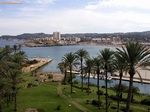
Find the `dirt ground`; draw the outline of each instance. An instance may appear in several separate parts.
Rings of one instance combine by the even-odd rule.
[[[59,82],[63,80],[64,76],[63,74],[57,73],[43,72],[38,72],[36,75],[37,78],[43,82],[44,81],[52,81]],[[52,74],[53,76],[53,78],[52,79],[48,79],[48,74]]]

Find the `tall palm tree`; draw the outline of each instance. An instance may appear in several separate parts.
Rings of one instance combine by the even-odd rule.
[[[122,82],[123,72],[125,72],[126,71],[127,63],[125,59],[116,51],[115,55],[115,59],[114,60],[113,65],[115,69],[115,70],[119,72],[119,78],[120,76],[119,81],[117,93],[118,97],[117,106],[117,112],[121,111],[120,110],[120,102],[121,88]]]
[[[86,60],[85,61],[85,65],[86,69],[88,72],[88,86],[87,91],[88,89],[88,96],[89,94],[89,89],[90,77],[91,71],[93,67],[94,63],[93,59],[89,58]]]
[[[122,51],[121,49],[117,49],[122,56],[126,61],[128,65],[127,67],[129,75],[130,75],[129,86],[128,95],[127,97],[126,112],[129,112],[131,103],[132,94],[133,80],[135,73],[137,73],[139,74],[140,78],[141,78],[140,74],[138,73],[137,68],[141,67],[145,67],[149,65],[150,65],[150,55],[149,48],[148,48],[145,46],[137,42],[130,42],[126,43],[124,47],[122,45]]]
[[[58,67],[63,74],[64,72],[64,81],[63,79],[64,84],[66,84],[66,80],[67,76],[68,65],[67,60],[64,60],[58,64]]]
[[[7,79],[9,80],[9,84],[11,85],[12,92],[15,100],[14,101],[15,106],[14,107],[14,111],[17,112],[17,96],[18,90],[17,88],[18,84],[22,82],[21,74],[22,72],[22,67],[25,66],[25,62],[27,59],[25,53],[26,52],[21,51],[19,52],[14,53],[16,54],[11,54],[9,57],[9,62],[10,60],[11,64],[9,64],[9,70],[7,74]]]
[[[19,47],[15,44],[16,45],[13,45],[14,54],[17,52],[18,48]]]
[[[12,52],[12,48],[8,45],[7,44],[4,48],[4,50],[7,54],[8,53]]]
[[[1,77],[0,80],[0,112],[2,112],[2,98],[4,94],[7,87],[7,83],[5,79],[4,81],[4,78]]]
[[[72,73],[73,67],[77,67],[75,66],[79,63],[77,63],[77,59],[74,53],[70,52],[70,53],[65,54],[63,58],[63,60],[65,60],[68,64],[70,72],[70,82],[71,90],[71,94],[73,92],[72,89],[73,84],[72,81]]]
[[[81,86],[83,92],[83,60],[87,58],[88,58],[89,54],[86,50],[82,49],[79,49],[76,53],[77,58],[80,60],[81,74]]]
[[[12,92],[13,90],[14,100],[14,112],[17,112],[17,99],[18,87],[17,89],[18,84],[22,82],[23,79],[20,77],[21,73],[21,70],[15,69],[14,68],[12,69],[11,70],[8,77],[9,81],[10,85],[11,83]]]
[[[101,58],[104,64],[105,74],[106,79],[105,77],[106,87],[106,112],[108,112],[108,93],[107,88],[108,90],[107,83],[108,82],[107,77],[108,67],[112,60],[113,60],[113,56],[114,52],[107,48],[106,48],[102,50],[101,49],[99,57]]]
[[[98,57],[97,57],[93,59],[94,61],[94,65],[96,69],[97,77],[97,88],[98,102],[98,107],[100,110],[100,95],[99,82],[99,78],[101,65],[101,59]]]
[[[118,91],[120,91],[121,95],[123,92],[126,92],[128,90],[128,86],[126,84],[123,84],[121,86],[119,84],[115,84],[113,87],[111,87],[112,90],[116,92],[116,96],[118,96]],[[120,95],[120,98],[122,98],[122,96]],[[121,89],[119,90],[119,89]]]

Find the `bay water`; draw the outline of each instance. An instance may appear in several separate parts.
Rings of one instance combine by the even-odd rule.
[[[22,49],[24,51],[25,51],[28,58],[37,57],[48,57],[53,59],[54,60],[45,66],[39,69],[39,71],[44,72],[60,72],[60,71],[57,67],[58,63],[61,62],[63,56],[67,53],[71,52],[75,52],[80,49],[84,49],[88,51],[91,57],[95,57],[98,56],[99,53],[100,55],[99,51],[105,48],[110,48],[111,50],[115,50],[115,47],[105,46],[90,46],[86,45],[88,46],[60,46],[44,47],[27,47],[23,46]],[[143,84],[136,82],[134,82],[134,86],[137,86],[140,90],[141,93],[150,94],[150,84]],[[22,42],[12,41],[0,41],[0,47],[5,47],[3,46],[8,45],[12,46],[17,43],[21,43]],[[118,80],[113,80],[108,83],[109,87],[111,87],[116,84],[118,84]],[[97,79],[95,79],[91,78],[90,81],[95,84],[97,83]],[[104,80],[100,80],[100,86],[105,85],[105,84]],[[82,79],[78,76],[74,79],[79,81]],[[123,81],[122,83],[127,85],[128,87],[128,81]],[[87,79],[85,79],[84,82],[87,82]]]

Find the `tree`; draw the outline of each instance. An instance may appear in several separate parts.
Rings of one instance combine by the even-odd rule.
[[[88,86],[87,91],[88,89],[88,94],[89,96],[89,91],[90,87],[89,89],[90,77],[91,71],[93,67],[94,63],[93,59],[89,58],[85,60],[85,69],[87,70],[88,74]]]
[[[22,67],[23,67],[27,64],[25,64],[27,59],[25,53],[26,52],[20,51],[18,52],[17,52],[14,54],[9,55],[9,59],[8,59],[10,63],[9,66],[9,68],[7,74],[8,83],[11,85],[12,94],[13,94],[15,100],[14,101],[14,111],[17,112],[17,99],[18,87],[17,87],[20,82],[21,84],[22,80],[21,75],[22,71]]]
[[[126,43],[124,47],[122,45],[122,49],[116,49],[118,50],[120,55],[125,59],[128,65],[127,68],[128,72],[130,76],[129,85],[128,95],[127,97],[126,112],[129,112],[131,103],[132,94],[133,80],[135,73],[138,73],[140,77],[141,79],[141,77],[138,71],[137,72],[137,68],[141,67],[145,67],[149,65],[150,65],[150,55],[149,48],[148,48],[144,45],[141,44],[137,42],[129,42],[127,43]]]
[[[69,67],[67,61],[68,60],[64,60],[58,64],[58,67],[63,74],[64,72],[64,81],[63,79],[64,84],[66,84],[67,72],[67,71]]]
[[[19,47],[15,44],[13,47],[14,53],[15,54],[17,52],[18,48]]]
[[[65,54],[63,58],[63,61],[66,61],[68,64],[70,72],[70,82],[71,90],[71,94],[73,92],[72,89],[73,84],[72,81],[72,71],[73,67],[77,67],[75,66],[79,63],[77,63],[77,59],[74,53],[70,52],[70,53]]]
[[[1,76],[0,81],[0,112],[2,112],[2,98],[5,93],[5,91],[6,91],[8,86],[7,85],[7,81],[3,78]]]
[[[19,69],[11,69],[8,79],[9,79],[9,84],[10,82],[13,93],[14,97],[15,100],[14,101],[14,112],[17,112],[17,96],[18,90],[17,85],[22,82],[23,79],[20,77],[21,73],[21,70]]]
[[[88,57],[89,55],[87,51],[83,49],[80,49],[75,53],[77,57],[80,61],[81,73],[81,86],[83,92],[83,59],[89,58]]]
[[[121,92],[122,82],[123,72],[125,72],[126,71],[127,63],[125,59],[116,51],[115,54],[115,58],[113,64],[115,70],[119,72],[119,78],[120,76],[119,81],[119,83],[117,93],[118,98],[117,105],[117,112],[121,111],[120,110],[120,95],[123,93]]]
[[[116,84],[112,87],[111,88],[114,92],[115,90],[117,97],[118,95],[118,91],[120,91],[120,92],[119,96],[121,100],[122,97],[121,96],[123,92],[126,92],[128,88],[129,87],[124,84],[118,85],[120,84]],[[118,110],[117,109],[117,111],[118,111]]]
[[[113,63],[111,61],[113,60],[113,56],[114,52],[107,48],[103,49],[105,50],[100,51],[100,53],[99,57],[101,58],[104,65],[105,75],[106,89],[106,112],[108,112],[108,95],[107,88],[108,90],[107,84],[108,80],[107,82],[107,77],[108,67],[110,63]]]
[[[98,57],[97,57],[93,59],[94,61],[94,65],[96,69],[97,77],[97,92],[98,94],[97,93],[98,97],[98,107],[100,110],[100,95],[99,82],[99,78],[101,65],[101,59]]]

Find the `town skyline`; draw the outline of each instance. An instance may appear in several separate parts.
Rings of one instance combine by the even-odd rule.
[[[17,2],[23,2],[20,5],[0,4],[0,15],[1,19],[0,24],[1,24],[0,29],[0,35],[18,35],[24,33],[32,33],[43,32],[51,35],[53,31],[60,31],[64,33],[104,33],[127,32],[131,32],[150,31],[150,17],[149,13],[150,9],[150,1],[146,0],[141,1],[131,0],[66,0],[28,0],[17,0]],[[7,2],[9,0],[1,0]]]

